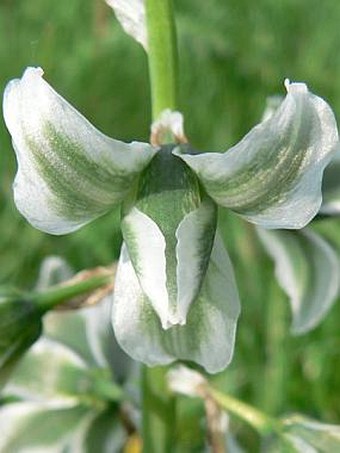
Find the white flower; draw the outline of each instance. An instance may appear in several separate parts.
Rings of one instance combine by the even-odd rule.
[[[217,204],[231,209],[249,221],[267,228],[302,228],[318,213],[321,202],[321,182],[323,170],[330,160],[338,143],[338,134],[334,115],[325,101],[309,92],[305,84],[286,84],[288,93],[280,106],[270,118],[256,126],[237,144],[225,153],[195,153],[188,144],[174,143],[160,146],[143,143],[124,143],[107,137],[98,131],[43,80],[41,69],[28,68],[21,79],[10,82],[4,94],[4,117],[12,138],[18,161],[18,170],[14,185],[14,194],[17,207],[33,226],[53,234],[63,234],[74,231],[118,205],[122,205],[122,230],[124,239],[116,277],[112,319],[115,333],[120,344],[132,357],[149,365],[167,364],[177,359],[193,360],[213,373],[221,370],[231,361],[237,320],[240,311],[238,294],[231,264],[226,250],[216,231]],[[174,112],[175,122],[168,113],[160,126],[170,126],[173,137],[183,136],[178,114]]]

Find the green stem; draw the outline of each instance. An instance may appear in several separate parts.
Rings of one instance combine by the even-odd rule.
[[[156,121],[164,109],[177,110],[177,46],[174,14],[172,0],[145,0],[148,43],[148,59],[152,106],[152,119]],[[163,453],[175,451],[175,399],[167,388],[166,374],[167,368],[162,367],[150,368],[144,367],[142,377],[143,413],[143,450],[147,453]]]
[[[112,275],[106,275],[97,275],[76,283],[68,285],[57,285],[47,289],[45,292],[29,293],[29,299],[33,300],[44,312],[64,302],[77,296],[83,295],[94,290],[112,283]]]
[[[175,451],[175,442],[176,438],[175,425],[175,399],[167,387],[166,374],[169,368],[165,367],[158,367],[152,368],[144,367],[142,372],[143,402],[143,449],[144,453],[170,453]]]
[[[279,433],[281,432],[281,425],[279,421],[251,406],[228,395],[222,393],[214,389],[210,389],[211,394],[219,405],[229,412],[230,412],[250,425],[260,434],[264,436],[274,432]]]
[[[263,372],[263,385],[262,406],[264,410],[276,415],[282,412],[287,392],[287,384],[289,381],[289,376],[290,366],[288,358],[290,345],[287,325],[288,305],[284,294],[275,281],[272,281],[269,285],[268,291],[266,329],[266,360]]]
[[[146,11],[148,42],[148,58],[152,105],[152,114],[153,120],[157,119],[162,111],[166,109],[177,110],[177,70],[177,50],[176,33],[173,9],[172,0],[146,0]]]

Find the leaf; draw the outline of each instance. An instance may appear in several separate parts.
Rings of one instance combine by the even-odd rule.
[[[337,255],[330,245],[318,235],[307,229],[296,231],[266,230],[257,228],[258,235],[267,251],[275,262],[277,280],[290,299],[293,317],[292,330],[293,334],[302,334],[318,325],[326,315],[337,298],[339,287],[340,270]]]
[[[321,180],[324,169],[335,152],[338,145],[338,133],[335,119],[332,111],[325,101],[309,92],[304,83],[286,84],[288,92],[286,98],[272,116],[255,127],[237,144],[225,153],[207,153],[196,155],[184,154],[182,149],[173,152],[183,159],[197,175],[208,193],[218,204],[230,208],[253,223],[269,228],[302,228],[314,217],[321,205]]]
[[[14,196],[17,207],[32,225],[43,231],[55,234],[64,234],[75,230],[108,211],[113,206],[121,202],[131,189],[138,175],[150,161],[156,152],[150,145],[136,142],[128,144],[109,138],[97,130],[79,113],[49,86],[42,78],[43,71],[39,68],[27,68],[22,78],[11,81],[5,89],[3,106],[6,125],[11,134],[18,161],[18,170],[14,184]]]

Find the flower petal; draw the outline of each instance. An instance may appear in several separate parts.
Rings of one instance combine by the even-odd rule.
[[[41,338],[22,359],[8,383],[5,387],[3,391],[5,395],[14,395],[20,398],[38,401],[46,401],[69,404],[76,401],[81,387],[85,391],[89,389],[91,384],[89,377],[86,373],[87,366],[80,356],[70,349],[60,343],[45,338]],[[43,368],[44,372],[40,372]]]
[[[287,85],[288,94],[280,106],[271,117],[254,128],[236,145],[224,154],[214,153],[206,153],[199,155],[180,154],[178,150],[174,151],[194,170],[210,196],[219,204],[232,209],[250,221],[268,228],[302,228],[316,215],[321,203],[321,180],[323,171],[334,153],[338,144],[338,135],[336,123],[333,113],[325,101],[309,92],[305,84],[297,83]]]
[[[163,328],[167,329],[176,324],[183,325],[190,305],[199,293],[207,268],[216,228],[216,205],[202,190],[195,175],[183,162],[172,154],[173,145],[167,145],[162,147],[140,178],[135,198],[124,203],[122,222],[122,231],[129,255],[144,293],[148,298],[160,318]]]
[[[146,18],[145,8],[143,0],[106,0],[107,4],[113,9],[116,16],[122,27],[126,33],[130,35],[138,42],[147,50],[147,41]]]
[[[180,318],[185,321],[190,307],[199,294],[207,270],[216,229],[216,208],[209,198],[203,200],[200,206],[185,216],[179,225],[176,231],[177,244],[176,247],[177,269],[176,268],[178,293],[177,294],[177,311]]]
[[[169,298],[166,284],[167,280],[166,271],[166,259],[165,252],[166,244],[164,236],[155,222],[148,216],[135,207],[123,218],[122,224],[122,228],[125,240],[128,241],[130,253],[132,257],[139,281],[145,294],[148,298],[161,321],[163,328],[167,328],[170,322],[169,317]]]
[[[191,306],[185,326],[174,326],[164,331],[148,299],[144,295],[133,267],[130,260],[126,246],[123,244],[116,278],[113,309],[113,323],[116,336],[121,346],[130,356],[151,366],[172,363],[175,359],[191,360],[200,364],[209,372],[214,373],[220,371],[227,366],[232,357],[237,318],[240,310],[238,294],[230,260],[221,240],[216,237],[207,273],[199,296]]]
[[[53,285],[59,284],[71,278],[74,274],[71,268],[66,261],[62,258],[58,256],[47,256],[42,262],[40,266],[38,279],[35,286],[35,291],[43,291]]]
[[[312,419],[311,419],[299,414],[284,419],[285,431],[284,436],[290,436],[303,441],[310,447],[310,451],[323,452],[334,452],[340,450],[340,425],[322,423]],[[307,450],[300,450],[304,453]]]
[[[302,334],[315,327],[325,316],[336,299],[339,289],[339,282],[340,270],[337,255],[327,242],[318,235],[307,229],[295,232],[277,230],[270,231],[258,228],[257,231],[260,238],[267,251],[275,261],[276,269],[276,276],[280,285],[289,297],[293,315],[292,332],[296,334]]]
[[[42,78],[43,71],[39,68],[28,68],[21,79],[13,80],[7,85],[4,96],[4,116],[6,124],[11,134],[18,161],[18,171],[14,185],[15,202],[19,210],[32,225],[44,231],[55,234],[64,234],[75,230],[101,215],[125,197],[139,172],[149,163],[156,151],[149,144],[135,143],[127,144],[107,137],[97,130],[81,115],[49,86]]]
[[[72,445],[74,438],[82,434],[97,413],[89,410],[86,406],[65,406],[48,403],[20,402],[4,405],[0,410],[0,424],[1,428],[0,445],[0,451],[3,453],[23,452],[48,453],[59,453],[62,451],[76,451],[72,449],[68,449]]]
[[[340,214],[340,149],[339,147],[332,160],[328,166],[326,167],[323,180],[322,191],[323,198],[321,207],[319,213],[325,215],[331,216]]]

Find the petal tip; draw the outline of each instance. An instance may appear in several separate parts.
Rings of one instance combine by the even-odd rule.
[[[23,78],[32,77],[42,77],[44,73],[44,70],[40,67],[27,67],[24,72],[23,77]]]
[[[306,84],[302,82],[290,82],[290,79],[288,78],[287,77],[284,81],[284,85],[286,89],[287,93],[306,93],[308,92],[308,88]]]

